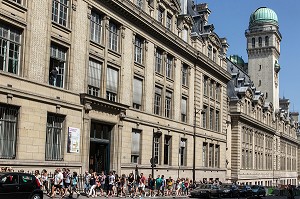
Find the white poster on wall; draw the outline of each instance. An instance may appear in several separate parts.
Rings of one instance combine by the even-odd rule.
[[[79,153],[80,145],[80,130],[79,128],[69,127],[68,128],[68,152],[71,153]]]

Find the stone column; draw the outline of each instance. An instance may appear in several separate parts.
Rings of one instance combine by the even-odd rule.
[[[83,129],[81,138],[82,146],[81,150],[82,158],[82,171],[80,172],[84,173],[84,171],[89,170],[89,160],[90,142],[90,121],[89,112],[92,108],[90,104],[88,103],[87,102],[84,106],[83,121]]]

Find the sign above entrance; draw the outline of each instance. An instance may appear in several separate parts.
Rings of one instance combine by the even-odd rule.
[[[80,145],[80,129],[78,128],[68,127],[68,144],[67,149],[68,153],[79,153]]]

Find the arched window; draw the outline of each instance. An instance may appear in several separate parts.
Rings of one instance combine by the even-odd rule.
[[[252,38],[252,48],[255,48],[255,38]]]
[[[265,46],[269,46],[269,37],[267,36],[265,36]]]
[[[259,44],[259,47],[262,47],[262,39],[263,38],[259,37],[259,42],[258,40]]]

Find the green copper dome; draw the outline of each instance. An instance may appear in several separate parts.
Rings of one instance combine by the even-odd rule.
[[[249,22],[249,27],[250,27],[257,24],[266,23],[271,23],[275,25],[278,25],[278,19],[277,15],[273,10],[266,7],[260,7],[251,14]]]
[[[241,59],[243,58],[237,55],[230,55],[229,58],[230,61],[235,64],[239,66],[243,67],[245,63],[243,59]]]

